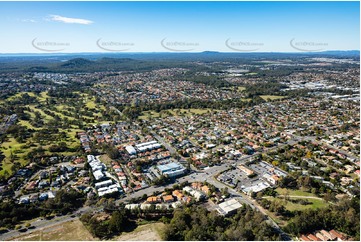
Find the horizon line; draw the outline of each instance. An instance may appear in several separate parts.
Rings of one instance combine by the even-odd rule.
[[[50,56],[51,55],[60,55],[83,54],[200,54],[210,52],[210,53],[229,54],[249,54],[256,53],[254,54],[261,53],[270,53],[299,54],[305,53],[310,54],[314,53],[335,52],[360,52],[360,49],[356,49],[342,50],[337,49],[335,50],[309,51],[247,51],[238,51],[240,52],[235,51],[231,52],[225,51],[218,51],[208,50],[195,52],[187,51],[151,51],[128,52],[124,51],[116,52],[117,51],[111,52],[90,52],[92,51],[86,52],[67,52],[37,53],[32,52],[28,53],[21,52],[11,53],[0,53],[0,55],[46,55]]]

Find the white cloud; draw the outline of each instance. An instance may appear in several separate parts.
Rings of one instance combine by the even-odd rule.
[[[83,19],[75,18],[71,18],[65,17],[58,15],[50,15],[50,21],[54,21],[59,22],[71,24],[82,24],[86,25],[94,23],[92,22],[94,21]]]
[[[36,23],[37,21],[33,19],[21,19],[21,22]]]

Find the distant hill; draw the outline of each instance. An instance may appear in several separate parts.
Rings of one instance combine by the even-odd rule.
[[[39,71],[67,73],[86,72],[113,71],[147,71],[156,69],[180,67],[189,68],[187,67],[203,68],[190,63],[181,61],[163,60],[140,60],[129,58],[117,58],[103,57],[98,59],[94,59],[78,58],[79,57],[63,61],[42,63],[41,65],[37,64],[36,61],[26,63],[22,62],[17,65],[20,70],[25,71],[35,72]],[[12,63],[7,63],[7,65],[16,65],[14,62]],[[1,66],[0,71],[1,73]]]
[[[66,68],[77,68],[89,65],[92,65],[94,62],[84,58],[77,58],[69,60],[59,66]]]
[[[95,60],[91,60],[83,58],[76,58],[65,61],[65,62],[53,64],[49,69],[52,71],[65,72],[74,72],[72,71],[81,72],[104,71],[114,71],[129,70],[133,70],[137,69],[140,65],[145,63],[144,61],[136,60],[129,58],[114,58],[105,57]]]

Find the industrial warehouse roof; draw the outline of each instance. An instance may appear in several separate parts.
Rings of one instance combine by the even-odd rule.
[[[126,146],[125,148],[129,154],[136,154],[136,151],[133,146]]]
[[[163,165],[158,165],[157,167],[161,172],[165,172],[171,170],[179,170],[185,168],[181,165],[177,163],[173,162],[171,163],[170,163]]]
[[[234,199],[231,199],[219,204],[219,209],[217,209],[218,211],[219,212],[224,215],[228,214],[242,207],[242,204],[237,200],[233,198]]]

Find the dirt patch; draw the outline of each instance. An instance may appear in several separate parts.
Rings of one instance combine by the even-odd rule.
[[[114,161],[110,158],[109,157],[107,154],[103,154],[105,155],[101,155],[99,158],[103,163],[107,165],[111,165],[111,162]]]
[[[128,233],[122,233],[122,235],[114,239],[114,240],[119,241],[160,241],[162,240],[160,234],[165,225],[162,223],[152,223],[150,224],[142,225],[138,227],[133,231]]]

